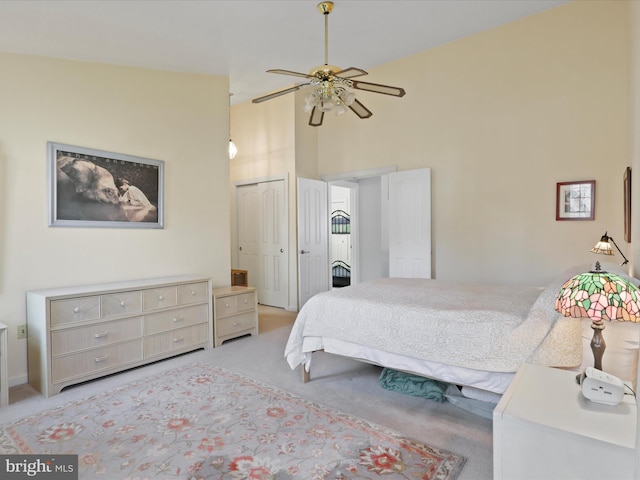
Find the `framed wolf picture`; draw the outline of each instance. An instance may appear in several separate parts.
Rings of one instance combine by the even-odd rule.
[[[87,227],[152,228],[163,228],[163,207],[164,161],[156,160],[51,142],[48,143],[49,226]]]

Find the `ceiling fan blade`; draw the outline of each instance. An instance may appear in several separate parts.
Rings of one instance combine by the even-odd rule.
[[[361,118],[364,119],[371,117],[374,114],[369,110],[360,102],[359,102],[356,98],[350,106],[349,104],[349,108],[357,115]]]
[[[281,69],[271,69],[266,71],[268,72],[266,73],[274,73],[278,74],[296,76],[306,78],[315,78],[313,75]]]
[[[260,103],[280,96],[288,93],[296,91],[305,86],[309,85],[309,83],[298,85],[289,88],[272,93],[268,94],[264,96],[253,99],[251,103]]]
[[[335,77],[336,76],[343,78],[354,78],[360,76],[368,75],[368,72],[365,71],[361,69],[354,67],[350,67],[345,69],[344,69],[335,73]]]
[[[321,126],[323,121],[324,113],[316,107],[314,107],[312,111],[310,116],[309,125],[314,127]]]
[[[353,88],[365,91],[395,96],[400,97],[404,96],[406,92],[403,88],[384,85],[372,83],[353,80]]]

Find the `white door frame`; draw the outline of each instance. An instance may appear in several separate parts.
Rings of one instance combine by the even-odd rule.
[[[339,186],[348,189],[350,192],[350,224],[350,245],[351,249],[350,256],[351,259],[350,264],[350,284],[358,283],[359,273],[359,249],[359,231],[358,227],[359,215],[358,193],[359,185],[357,181],[349,180],[337,180],[328,182],[329,187],[328,191],[329,199],[329,206],[333,202],[331,197],[332,193],[331,186]],[[332,256],[331,247],[331,242],[329,242],[329,253],[330,285],[331,283],[331,260]]]
[[[326,182],[330,185],[334,184],[339,185],[347,186],[347,188],[354,188],[347,183],[340,184],[343,182],[357,182],[358,180],[373,177],[383,177],[397,171],[397,166],[388,166],[384,167],[326,175],[321,175],[319,179]],[[359,282],[360,261],[359,242],[360,241],[358,220],[359,212],[359,206],[356,199],[352,198],[353,212],[353,222],[351,226],[352,236],[352,243],[353,253],[352,258],[354,263],[352,271],[351,283],[354,284]]]

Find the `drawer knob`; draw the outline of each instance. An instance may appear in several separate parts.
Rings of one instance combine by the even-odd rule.
[[[243,303],[246,304],[248,304],[248,300],[246,299],[244,299]]]
[[[229,304],[227,304],[229,303],[225,304],[225,308],[229,308]]]
[[[162,301],[164,299],[163,296],[164,295],[159,295],[158,298],[159,301]]]
[[[182,342],[185,339],[182,337],[177,337],[173,339],[173,342],[176,343]]]
[[[173,318],[173,320],[174,323],[183,321],[185,319],[182,317],[177,317]]]
[[[108,331],[104,331],[106,332],[96,333],[94,334],[94,338],[96,338],[96,339],[105,337],[109,335],[109,333]]]
[[[195,291],[191,291],[191,295],[194,296],[196,295],[196,292]]]
[[[94,358],[94,362],[97,363],[103,362],[109,359],[109,355],[105,355],[103,356]]]
[[[242,324],[239,322],[234,322],[233,325],[235,327],[239,326]]]
[[[80,310],[80,308],[78,307],[76,307],[73,309],[74,313],[78,313]]]
[[[120,304],[121,307],[124,307],[125,306],[125,302],[123,301],[121,301]]]

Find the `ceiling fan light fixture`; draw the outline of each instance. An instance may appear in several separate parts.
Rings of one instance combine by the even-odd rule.
[[[338,116],[342,115],[347,112],[347,109],[344,104],[340,104],[336,106],[335,114]]]
[[[352,105],[356,98],[356,94],[345,89],[343,89],[338,95],[343,104],[348,107],[348,106]]]
[[[322,125],[324,113],[335,110],[336,115],[341,115],[349,109],[361,119],[369,118],[373,115],[371,111],[361,103],[350,89],[360,90],[399,97],[405,96],[405,92],[403,88],[352,80],[353,78],[367,75],[367,71],[354,67],[344,69],[328,64],[328,17],[333,9],[334,4],[330,1],[324,1],[317,5],[318,11],[323,14],[325,26],[325,63],[312,69],[307,73],[303,73],[280,69],[271,69],[266,72],[305,78],[309,82],[291,87],[253,99],[251,103],[260,103],[306,87],[308,91],[304,98],[305,102],[304,111],[310,114],[309,125],[316,127]]]
[[[319,105],[318,106],[319,110],[325,113],[332,111],[334,109],[335,105],[331,98],[329,97],[321,100]]]
[[[234,159],[238,152],[237,146],[235,144],[232,139],[229,139],[228,153],[229,157],[230,160]]]

